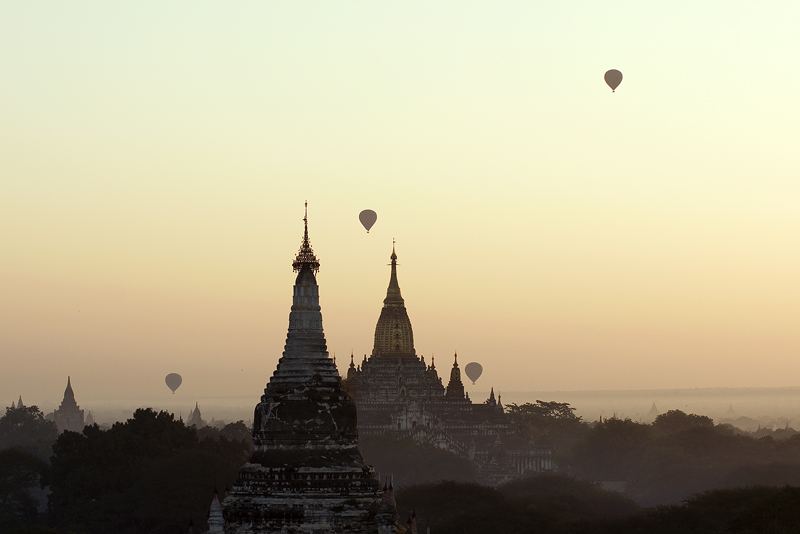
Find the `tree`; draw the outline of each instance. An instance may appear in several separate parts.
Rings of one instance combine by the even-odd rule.
[[[233,441],[241,441],[252,444],[252,432],[242,420],[226,425],[220,429],[209,426],[202,427],[197,429],[197,434],[200,440],[207,439],[219,440],[221,436]]]
[[[665,413],[658,415],[652,425],[657,432],[663,434],[673,434],[696,428],[707,428],[709,429],[714,427],[714,422],[710,417],[693,414],[687,414],[680,410],[670,410]]]
[[[582,422],[582,418],[574,414],[575,409],[567,403],[561,403],[553,401],[548,402],[537,400],[536,403],[526,403],[522,405],[510,404],[506,406],[506,410],[508,421],[519,434],[532,438],[548,436],[557,440],[575,438],[581,435],[586,430],[586,425]]]
[[[52,490],[49,506],[50,515],[56,526],[92,534],[110,532],[129,534],[144,532],[155,534],[179,531],[191,517],[199,530],[203,529],[215,483],[220,490],[234,481],[242,464],[247,460],[250,443],[226,438],[220,434],[218,439],[198,439],[197,430],[186,426],[172,414],[139,408],[127,422],[114,424],[107,432],[96,426],[86,427],[82,433],[64,432],[56,442],[48,481]]]
[[[19,527],[32,524],[37,520],[38,501],[30,494],[30,489],[39,485],[40,478],[47,466],[43,460],[35,455],[18,449],[17,448],[0,450],[0,533],[4,533],[13,527]]]
[[[572,450],[568,460],[581,478],[596,481],[627,481],[630,471],[637,466],[646,447],[652,439],[652,430],[649,425],[637,423],[629,419],[610,418],[595,424]]]
[[[394,439],[391,435],[386,434],[378,436],[366,436],[361,438],[359,447],[365,461],[382,474],[394,474],[395,487],[444,480],[454,480],[464,482],[474,482],[477,477],[474,464],[469,460],[430,444],[420,444],[409,438]]]
[[[558,475],[546,474],[524,478],[496,488],[448,481],[411,486],[400,490],[397,495],[398,510],[402,518],[413,509],[416,513],[420,533],[428,528],[440,534],[500,534],[538,532],[558,533],[575,532],[585,533],[588,522],[611,518],[624,518],[639,511],[637,505],[621,495],[601,490],[593,484]]]
[[[604,490],[594,483],[559,474],[542,473],[508,482],[498,488],[504,495],[514,498],[525,498],[534,500],[541,505],[558,512],[558,515],[572,520],[589,519],[600,517],[620,517],[630,515],[638,511],[639,507],[633,500],[619,493]]]
[[[433,531],[439,532],[438,527],[443,523],[453,520],[466,514],[488,514],[502,505],[505,499],[497,489],[484,486],[474,483],[466,483],[447,480],[403,487],[397,492],[397,506],[401,521],[413,510],[417,513],[419,530],[423,533],[428,526]]]
[[[230,440],[236,440],[252,443],[252,430],[245,424],[243,420],[239,420],[239,421],[227,424],[220,432],[220,434]]]
[[[0,449],[11,448],[13,447],[33,454],[43,459],[48,458],[52,452],[52,447],[58,435],[57,427],[53,422],[45,420],[44,415],[36,406],[26,406],[18,408],[6,408],[6,413],[0,420]]]

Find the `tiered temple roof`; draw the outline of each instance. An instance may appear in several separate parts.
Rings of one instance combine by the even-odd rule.
[[[397,255],[394,245],[391,256],[391,274],[386,296],[375,330],[374,346],[370,358],[365,355],[359,366],[352,357],[345,384],[354,397],[358,411],[360,433],[372,435],[390,433],[399,436],[410,436],[418,441],[431,443],[473,460],[487,482],[498,483],[525,472],[550,469],[550,450],[541,450],[532,444],[518,444],[510,430],[502,405],[495,399],[493,389],[488,401],[474,405],[465,390],[456,354],[450,373],[449,381],[445,389],[432,358],[430,367],[415,351],[411,323],[400,290],[397,273]]]

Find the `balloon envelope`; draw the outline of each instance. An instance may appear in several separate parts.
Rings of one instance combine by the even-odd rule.
[[[166,376],[165,381],[168,386],[172,391],[174,395],[175,390],[180,386],[182,382],[182,378],[179,374],[175,373],[171,373]]]
[[[623,76],[621,72],[612,68],[605,73],[604,78],[606,82],[612,90],[613,93],[618,86],[619,86],[623,78]]]
[[[375,223],[377,219],[377,213],[370,209],[361,211],[359,215],[359,219],[363,226],[364,226],[368,233],[371,228]]]
[[[467,377],[472,380],[473,386],[477,379],[481,376],[482,372],[482,367],[478,362],[473,362],[466,365],[465,370]]]

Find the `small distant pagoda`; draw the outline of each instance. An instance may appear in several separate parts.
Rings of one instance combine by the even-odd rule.
[[[75,396],[71,384],[71,380],[68,376],[68,382],[61,405],[54,413],[53,417],[59,433],[66,431],[82,432],[85,424],[84,417],[84,410],[81,410],[75,400]]]
[[[193,426],[199,429],[206,426],[206,421],[202,419],[198,403],[197,402],[194,410],[190,410],[188,420],[185,426]]]
[[[320,266],[308,238],[308,221],[306,212],[304,237],[293,267],[297,274],[286,342],[283,354],[255,410],[253,429],[254,450],[250,459],[241,469],[237,480],[223,504],[226,534],[280,533],[303,534],[371,534],[396,532],[396,515],[391,504],[382,493],[372,468],[365,464],[357,445],[356,406],[343,389],[335,364],[329,355],[323,330],[316,274]]]

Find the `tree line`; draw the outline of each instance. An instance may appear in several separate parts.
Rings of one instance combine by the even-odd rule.
[[[252,446],[250,431],[242,421],[230,424],[221,429],[188,427],[170,413],[148,409],[137,409],[130,420],[116,423],[105,432],[96,425],[85,427],[82,433],[65,431],[59,436],[54,424],[46,420],[36,406],[19,409],[8,408],[4,417],[0,418],[0,534],[69,532],[93,534],[110,533],[133,534],[146,532],[155,534],[185,532],[190,520],[195,526],[195,532],[205,531],[208,509],[215,487],[221,492],[234,481],[242,464],[247,460]],[[49,491],[45,507],[37,497],[36,487],[46,487]]]
[[[393,474],[401,515],[417,512],[420,524],[431,526],[433,534],[452,532],[502,532],[492,525],[505,525],[506,532],[535,530],[541,532],[659,532],[660,525],[672,525],[673,532],[742,532],[768,517],[793,517],[786,507],[800,487],[800,434],[783,431],[789,438],[755,437],[726,425],[716,425],[710,418],[675,410],[658,416],[651,425],[615,418],[587,424],[565,403],[539,401],[529,404],[507,406],[508,420],[518,437],[554,447],[558,473],[538,475],[497,488],[479,487],[472,462],[435,447],[389,436],[365,437],[360,444],[364,459],[384,475]],[[222,429],[189,427],[169,413],[144,408],[106,430],[90,425],[81,432],[58,432],[35,406],[9,409],[0,420],[0,534],[86,533],[185,533],[190,519],[199,533],[203,531],[214,486],[221,492],[233,482],[252,447],[250,431],[241,420]],[[602,490],[601,484],[611,482],[625,488],[624,495]],[[702,517],[712,518],[713,530],[693,530]]]

